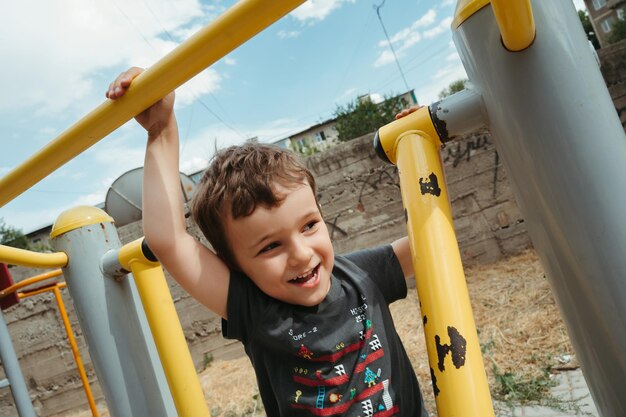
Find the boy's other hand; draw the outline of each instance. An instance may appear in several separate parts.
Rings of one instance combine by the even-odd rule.
[[[403,110],[394,116],[396,120],[406,116],[411,113],[415,112],[415,111],[424,106],[413,106],[411,107]]]
[[[141,113],[135,116],[135,120],[149,133],[149,136],[156,136],[166,127],[173,116],[174,92],[171,92],[162,99],[158,101]],[[131,85],[133,80],[145,70],[138,67],[132,67],[121,73],[109,86],[105,94],[106,97],[112,100],[118,99],[124,95]]]

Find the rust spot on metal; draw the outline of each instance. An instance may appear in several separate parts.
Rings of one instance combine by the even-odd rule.
[[[466,347],[467,343],[465,338],[460,334],[456,328],[449,326],[447,328],[448,335],[450,339],[450,344],[441,344],[441,339],[439,335],[435,336],[436,347],[438,359],[438,368],[442,373],[445,369],[444,361],[449,352],[451,354],[452,362],[457,369],[465,365],[466,357]]]

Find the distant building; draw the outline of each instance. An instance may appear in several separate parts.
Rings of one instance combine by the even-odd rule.
[[[322,151],[338,143],[338,133],[336,129],[336,119],[332,118],[314,125],[304,130],[291,135],[275,143],[280,146],[288,148],[300,153],[305,154],[311,152]],[[403,101],[407,107],[419,104],[418,103],[413,89],[396,97]],[[364,95],[357,98],[358,102],[371,99],[369,95]]]
[[[589,13],[590,20],[601,47],[608,45],[608,41],[607,40],[611,33],[613,25],[619,20],[624,20],[626,17],[626,0],[584,0],[584,1]]]

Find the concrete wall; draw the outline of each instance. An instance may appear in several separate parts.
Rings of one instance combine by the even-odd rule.
[[[406,234],[396,168],[382,163],[371,149],[372,134],[307,158],[306,163],[315,174],[319,185],[319,196],[336,250],[342,252],[389,242]],[[442,151],[457,236],[464,263],[469,264],[490,262],[505,256],[517,253],[530,246],[524,222],[519,213],[491,137],[487,132],[477,132],[460,141],[448,144]],[[33,402],[40,416],[52,416],[78,408],[88,408],[52,294],[45,294],[25,300],[4,312]],[[172,294],[196,366],[199,370],[209,358],[229,358],[243,354],[240,344],[222,340],[219,318],[198,304],[168,278]],[[626,119],[626,53],[626,41],[601,51],[605,77],[623,124]],[[71,302],[65,295],[65,301],[97,402],[103,400]],[[17,417],[8,388],[0,391],[0,416]],[[142,236],[141,224],[135,223],[119,229],[121,240],[126,243]],[[17,281],[41,272],[17,267],[10,270]],[[5,377],[0,368],[0,379]]]

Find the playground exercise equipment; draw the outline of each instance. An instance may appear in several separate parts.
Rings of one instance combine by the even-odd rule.
[[[55,281],[42,283],[62,275],[62,270],[56,269],[21,281],[5,288],[0,291],[0,301],[6,300],[12,297],[15,299],[6,305],[12,305],[21,299],[37,295],[48,292],[53,292],[64,327],[81,380],[89,406],[93,417],[98,417],[99,415],[79,351],[61,294],[61,289],[66,287],[66,283]],[[2,277],[11,278],[7,268]],[[26,288],[36,284],[41,284],[40,286],[32,288]],[[10,343],[10,338],[3,343]],[[4,286],[0,284],[0,289]]]
[[[374,145],[381,157],[398,166],[422,311],[427,320],[425,329],[430,365],[438,387],[437,406],[440,416],[488,416],[488,410],[486,389],[475,332],[467,317],[471,315],[457,249],[438,150],[442,143],[481,127],[489,127],[506,168],[533,244],[541,259],[601,417],[625,417],[626,343],[626,224],[623,220],[626,178],[626,136],[572,3],[568,0],[460,0],[457,5],[453,37],[470,81],[467,89],[379,129]],[[446,358],[449,351],[454,354],[455,341],[449,329],[455,329],[468,342],[461,367]],[[450,346],[442,344],[450,336]]]
[[[519,0],[459,0],[454,23],[454,38],[472,85],[467,90],[379,130],[380,152],[399,166],[418,287],[425,314],[428,351],[437,393],[437,406],[441,417],[461,415],[480,417],[493,415],[466,293],[452,227],[443,176],[436,151],[442,142],[480,126],[490,126],[510,176],[532,239],[547,270],[596,403],[603,417],[626,416],[625,397],[618,395],[626,375],[626,364],[620,348],[626,345],[625,259],[626,225],[619,216],[626,203],[626,193],[614,192],[626,183],[624,135],[570,0],[535,1]],[[124,279],[119,282],[98,275],[101,268],[112,274],[135,268],[137,276],[152,268],[149,255],[139,262],[141,245],[133,243],[133,249],[121,249],[109,216],[99,211],[80,209],[62,215],[54,226],[53,245],[73,259],[64,269],[67,285],[78,311],[98,310],[94,317],[80,319],[96,370],[113,416],[138,415],[169,415],[164,408],[154,412],[146,404],[159,395],[159,388],[119,393],[121,385],[130,390],[157,380],[159,361],[138,362],[152,355],[151,334],[142,327],[143,308],[135,307],[134,280]],[[303,1],[244,0],[139,76],[122,100],[104,103],[0,181],[0,206],[6,203],[293,8]],[[96,355],[108,356],[109,349],[115,350],[110,362],[93,360]],[[77,277],[92,277],[94,281],[84,282]],[[111,329],[113,334],[102,335],[102,329]],[[110,366],[119,373],[108,376]],[[153,330],[157,342],[161,330]],[[138,384],[137,376],[147,377]],[[424,233],[431,239],[418,239]]]

